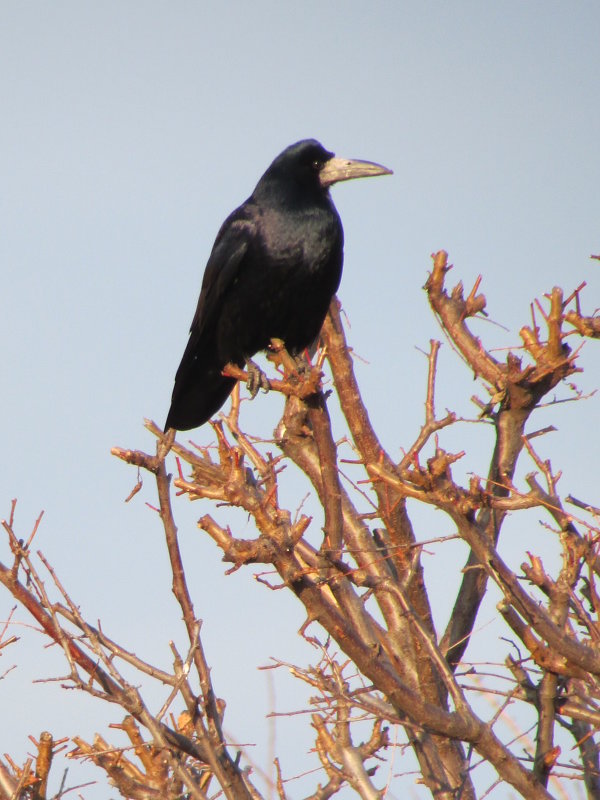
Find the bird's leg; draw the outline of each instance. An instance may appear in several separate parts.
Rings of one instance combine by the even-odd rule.
[[[271,389],[270,383],[264,372],[260,369],[256,363],[250,359],[247,359],[246,364],[248,375],[246,386],[250,394],[250,398],[254,399],[260,389],[263,389],[265,392]]]
[[[303,375],[312,368],[310,357],[310,353],[308,349],[298,353],[291,353],[286,349],[284,341],[276,338],[272,338],[269,347],[267,358],[274,363],[277,367],[281,367],[286,375],[290,374],[299,376]]]
[[[312,368],[311,357],[308,349],[305,349],[304,351],[293,356],[296,367],[298,374],[302,376],[307,374]]]

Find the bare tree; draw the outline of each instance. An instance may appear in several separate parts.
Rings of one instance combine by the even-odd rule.
[[[398,725],[417,759],[422,781],[437,800],[481,799],[502,783],[530,800],[568,795],[575,780],[590,799],[600,797],[600,684],[599,510],[580,498],[559,496],[558,474],[533,445],[547,429],[525,432],[530,416],[559,384],[581,368],[566,336],[600,338],[598,318],[581,314],[580,287],[565,300],[559,288],[532,306],[532,323],[520,329],[520,343],[499,362],[469,328],[469,319],[482,315],[487,302],[476,284],[466,298],[461,285],[446,291],[447,255],[436,253],[426,287],[431,309],[465,369],[465,385],[473,374],[486,397],[477,399],[478,423],[494,432],[487,476],[472,475],[465,486],[453,477],[456,462],[470,456],[443,449],[444,430],[461,422],[453,412],[436,415],[435,396],[439,341],[430,341],[424,422],[400,460],[393,459],[373,429],[357,383],[336,299],[322,331],[323,345],[315,365],[298,366],[279,341],[273,341],[271,389],[285,395],[285,409],[273,435],[278,454],[241,428],[239,392],[235,392],[229,413],[213,424],[218,450],[187,448],[149,422],[157,441],[156,454],[114,447],[115,456],[154,476],[172,573],[172,589],[182,612],[188,639],[185,653],[173,648],[173,667],[169,672],[149,664],[85,620],[46,558],[30,548],[39,524],[24,542],[15,530],[15,504],[4,526],[12,552],[12,565],[0,564],[0,579],[15,599],[32,614],[45,635],[61,646],[69,672],[62,680],[120,708],[127,715],[120,726],[128,745],[113,745],[98,735],[92,744],[74,735],[70,755],[92,760],[126,798],[260,798],[264,791],[246,759],[229,744],[223,728],[224,702],[216,697],[180,550],[170,486],[189,498],[213,500],[215,510],[198,521],[234,571],[253,564],[270,565],[280,578],[277,586],[262,578],[267,588],[291,590],[307,613],[301,632],[317,649],[319,659],[310,667],[292,667],[296,677],[310,686],[313,697],[310,717],[322,770],[309,799],[324,800],[346,787],[365,800],[397,795],[401,780],[377,766],[402,761],[388,730]],[[422,550],[432,543],[415,534],[406,500],[428,505],[444,513],[469,552],[446,630],[436,631],[432,609],[434,597],[422,571]],[[523,560],[519,574],[499,555],[498,542],[508,513],[537,508],[562,552],[558,565],[548,565],[522,536]],[[47,777],[56,744],[48,732],[35,742],[38,754],[23,765],[0,761],[0,800],[47,797]],[[506,626],[506,651],[494,670],[479,670],[465,659],[482,604],[492,584],[502,596],[497,608]],[[308,478],[323,510],[322,532],[315,546],[314,521],[283,506],[279,499],[279,472],[283,463],[292,464]],[[332,428],[321,372],[328,362],[353,458],[342,458]],[[124,676],[133,669],[165,686],[163,707],[151,710],[138,688]],[[241,508],[255,521],[256,537],[242,540],[227,524],[229,507]],[[533,714],[532,750],[523,745],[522,708]],[[515,469],[522,454],[535,468],[520,486],[515,484]],[[483,762],[496,772],[492,785],[483,786],[473,771]],[[286,777],[276,759],[276,792],[287,798]],[[564,735],[571,737],[577,757],[561,758]],[[248,375],[231,364],[227,373],[243,382]],[[167,473],[169,454],[176,455],[176,476]]]

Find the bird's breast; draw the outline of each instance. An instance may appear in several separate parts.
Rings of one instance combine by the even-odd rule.
[[[343,234],[337,215],[321,209],[284,214],[263,209],[247,253],[233,285],[225,298],[221,309],[219,329],[219,349],[232,360],[248,357],[268,346],[271,338],[282,338],[291,352],[300,352],[317,338],[331,298],[337,289],[341,278]]]
[[[332,258],[341,247],[342,229],[337,215],[328,210],[310,208],[305,210],[296,210],[293,214],[267,210],[261,215],[261,235],[257,241],[268,261],[276,267],[301,269],[313,273],[329,267]]]

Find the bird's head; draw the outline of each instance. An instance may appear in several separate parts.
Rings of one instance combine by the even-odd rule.
[[[316,139],[306,139],[289,146],[274,160],[259,182],[257,189],[263,184],[281,180],[325,193],[335,183],[356,178],[392,174],[392,170],[374,162],[336,157],[334,153],[327,151]]]

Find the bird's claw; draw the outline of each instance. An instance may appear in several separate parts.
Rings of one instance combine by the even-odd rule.
[[[246,384],[251,400],[258,394],[259,389],[263,389],[265,392],[270,390],[271,386],[268,379],[264,373],[252,360],[248,360],[246,364],[248,376]]]
[[[301,353],[293,356],[293,357],[298,375],[303,376],[311,372],[312,366],[310,361],[305,353]]]

